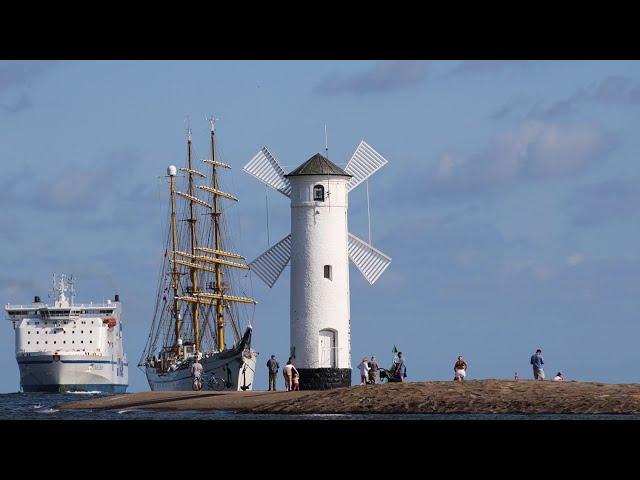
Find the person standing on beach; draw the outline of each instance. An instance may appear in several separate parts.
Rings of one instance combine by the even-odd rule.
[[[457,360],[454,365],[454,381],[464,381],[466,374],[467,367],[467,363],[462,356],[458,356]]]
[[[406,372],[406,367],[404,359],[403,354],[402,352],[398,352],[397,362],[395,374],[398,377],[400,382],[404,382],[406,377],[407,377]]]
[[[268,391],[276,391],[277,375],[279,368],[279,364],[275,356],[276,355],[271,355],[270,361],[268,359],[267,365],[269,372],[269,386]]]
[[[285,381],[285,390],[291,392],[293,375],[296,374],[300,375],[290,359],[287,364],[283,369],[283,373]]]
[[[369,383],[374,384],[378,383],[377,382],[377,378],[379,367],[375,356],[372,356],[370,361],[369,364],[370,369],[369,372]]]
[[[545,378],[543,367],[544,362],[541,353],[541,349],[537,349],[535,354],[531,356],[530,362],[533,367],[533,374],[535,380],[544,380]]]
[[[196,391],[201,390],[202,386],[202,379],[203,367],[201,363],[197,359],[191,366],[191,374],[193,378],[193,382],[192,389]]]
[[[361,381],[360,385],[366,385],[368,382],[368,373],[370,370],[370,368],[368,364],[367,358],[365,356],[360,363],[357,368],[360,370]]]

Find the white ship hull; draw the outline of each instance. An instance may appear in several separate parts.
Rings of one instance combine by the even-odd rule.
[[[62,354],[58,355],[47,354],[37,355],[33,355],[18,357],[17,359],[20,371],[21,387],[24,392],[54,392],[77,391],[95,391],[119,393],[125,393],[128,383],[128,364],[110,357],[80,355],[74,354],[66,355]]]
[[[247,349],[241,352],[234,352],[230,355],[220,354],[199,360],[203,367],[203,378],[205,379],[212,375],[225,381],[223,391],[252,390],[256,363],[257,352],[251,349]],[[152,367],[146,367],[145,372],[152,391],[192,391],[193,378],[190,372],[190,365],[176,370],[163,373]],[[208,389],[205,384],[203,390]]]
[[[62,274],[58,279],[54,275],[54,290],[57,294],[57,300],[51,305],[40,302],[40,297],[36,296],[33,303],[28,305],[6,305],[5,310],[14,328],[16,358],[19,367],[21,392],[53,392],[76,391],[125,392],[128,382],[128,363],[124,348],[119,295],[115,295],[115,301],[108,300],[98,304],[90,303],[76,304],[73,300],[73,283]],[[64,296],[69,286],[72,294],[71,302]]]

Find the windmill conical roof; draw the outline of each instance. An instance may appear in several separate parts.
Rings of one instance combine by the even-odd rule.
[[[286,175],[284,177],[307,175],[331,175],[352,177],[350,175],[323,156],[321,154],[317,153],[301,165]]]

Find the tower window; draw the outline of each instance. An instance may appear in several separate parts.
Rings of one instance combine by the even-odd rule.
[[[324,278],[331,280],[332,280],[332,266],[330,265],[325,265],[324,268]]]
[[[314,201],[324,201],[324,186],[322,185],[315,185],[313,190],[314,194]]]

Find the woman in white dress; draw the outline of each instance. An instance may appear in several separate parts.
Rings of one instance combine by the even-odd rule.
[[[359,385],[366,385],[368,382],[368,373],[370,369],[368,362],[368,359],[365,357],[360,363],[357,368],[360,370],[361,378],[361,384]]]

